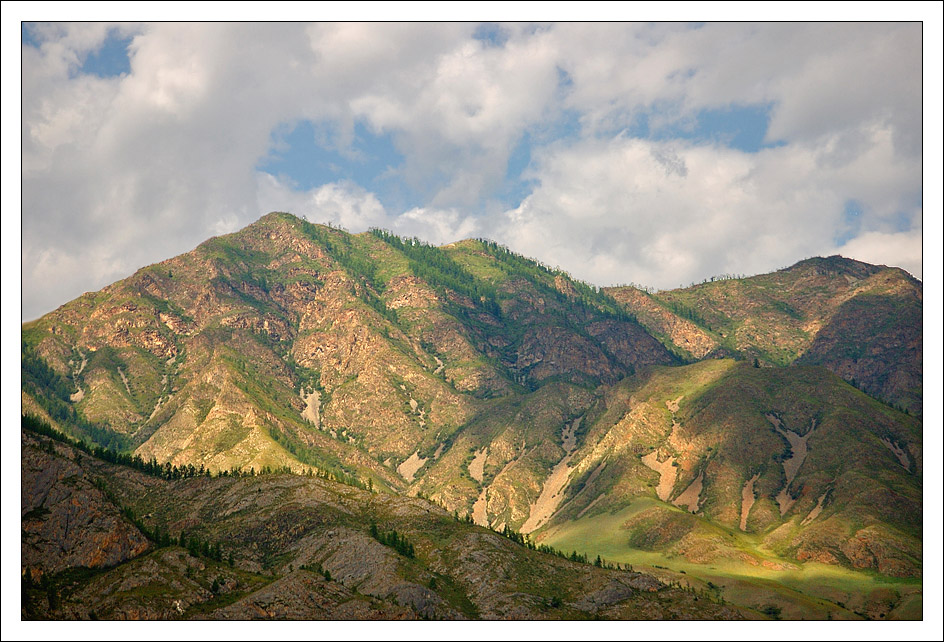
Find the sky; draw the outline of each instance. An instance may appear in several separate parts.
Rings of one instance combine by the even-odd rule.
[[[657,289],[685,286],[716,275],[766,273],[811,256],[836,254],[903,268],[922,279],[922,23],[277,23],[34,23],[21,25],[21,218],[22,320],[33,319],[82,294],[128,276],[139,268],[190,250],[210,236],[233,232],[275,209],[360,232],[376,226],[437,244],[484,236],[598,286],[634,283]]]

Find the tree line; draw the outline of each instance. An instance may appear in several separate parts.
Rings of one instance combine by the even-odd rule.
[[[500,317],[501,311],[497,301],[497,294],[494,287],[476,278],[455,261],[439,247],[429,244],[417,238],[404,239],[386,230],[374,228],[369,232],[406,256],[412,272],[442,294],[448,289],[470,299],[478,306],[491,315]]]
[[[198,468],[192,464],[177,466],[168,462],[160,463],[153,457],[146,460],[139,455],[120,452],[70,437],[57,430],[41,419],[31,414],[23,414],[21,423],[23,430],[42,435],[68,445],[89,455],[106,462],[131,468],[150,476],[157,477],[167,480],[175,480],[199,477],[214,478],[240,478],[284,474],[300,474],[288,466],[263,466],[257,471],[253,466],[248,469],[235,467],[213,471],[202,464]],[[314,477],[366,490],[373,491],[372,479],[365,483],[351,475],[324,469],[314,469],[309,466],[303,474],[310,477]]]
[[[565,271],[558,268],[552,268],[538,260],[524,256],[514,252],[505,246],[487,239],[478,239],[487,253],[495,259],[503,270],[510,274],[519,274],[526,278],[546,296],[562,303],[575,303],[587,314],[597,313],[617,320],[638,323],[636,316],[628,311],[611,296],[596,286],[573,277]],[[562,276],[568,280],[576,293],[576,297],[568,297],[555,288],[550,287],[546,282],[545,276],[555,277]]]

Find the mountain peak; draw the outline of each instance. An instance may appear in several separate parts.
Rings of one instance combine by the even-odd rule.
[[[811,270],[821,275],[847,275],[858,279],[862,279],[888,268],[883,265],[875,265],[838,255],[833,255],[826,257],[813,257],[802,260],[791,266],[778,271],[783,272]]]

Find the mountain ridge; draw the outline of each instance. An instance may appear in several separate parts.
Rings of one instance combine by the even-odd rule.
[[[655,554],[702,565],[739,564],[790,572],[810,563],[898,578],[920,578],[923,463],[921,428],[921,285],[897,271],[837,257],[808,259],[774,273],[655,293],[629,288],[596,288],[487,240],[467,240],[438,247],[377,229],[357,235],[273,212],[239,232],[209,239],[196,248],[73,301],[23,327],[23,407],[64,433],[175,466],[221,471],[274,469],[324,473],[386,494],[428,497],[455,515],[496,530],[525,531],[534,542],[568,543],[580,532],[580,550],[627,561]],[[594,526],[619,515],[625,539],[611,545]]]

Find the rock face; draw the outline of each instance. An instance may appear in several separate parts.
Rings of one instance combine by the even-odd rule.
[[[75,567],[98,568],[110,567],[140,555],[151,548],[149,541],[122,516],[118,508],[108,500],[80,465],[68,458],[71,453],[67,448],[45,441],[46,450],[31,448],[23,451],[21,510],[23,535],[22,548],[22,567],[37,581],[44,575]]]
[[[656,336],[664,337],[666,342],[682,350],[691,358],[700,359],[707,356],[719,347],[719,342],[707,332],[691,321],[680,316],[653,297],[645,292],[630,286],[607,288],[612,297],[638,316],[640,323]]]

